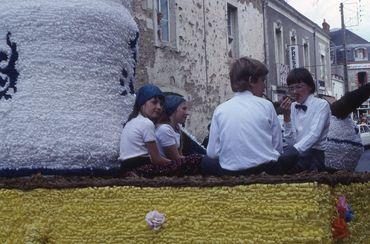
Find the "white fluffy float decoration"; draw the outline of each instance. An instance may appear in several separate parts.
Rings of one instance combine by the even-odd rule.
[[[132,108],[134,75],[135,71],[138,29],[127,7],[131,6],[131,1],[99,0],[0,0],[0,169],[41,168],[59,169],[102,168],[116,167],[122,126]]]

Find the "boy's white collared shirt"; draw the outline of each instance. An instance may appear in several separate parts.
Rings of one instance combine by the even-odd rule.
[[[207,149],[207,155],[212,158],[219,158],[220,166],[227,170],[242,170],[254,167],[260,164],[272,161],[276,161],[282,152],[282,138],[281,127],[272,103],[262,98],[254,96],[250,91],[241,92],[235,93],[234,97],[218,106],[214,112],[211,124],[209,142]]]
[[[317,98],[312,94],[306,99],[306,101],[302,104],[307,106],[307,111],[303,111],[302,109],[298,109],[294,106],[298,103],[296,102],[292,103],[291,108],[291,122],[287,123],[284,123],[284,137],[289,145],[293,145],[300,153],[304,152],[312,148],[320,150],[326,150],[326,140],[329,129],[331,112],[328,102],[323,99]]]

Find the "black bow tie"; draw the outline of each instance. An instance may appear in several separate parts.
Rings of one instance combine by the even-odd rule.
[[[307,106],[305,105],[297,104],[296,103],[295,108],[299,110],[300,109],[302,109],[305,113],[307,109]]]

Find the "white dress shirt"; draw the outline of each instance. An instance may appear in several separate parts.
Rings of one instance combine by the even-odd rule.
[[[276,161],[282,151],[282,137],[281,128],[274,108],[271,102],[259,97],[255,96],[249,91],[235,93],[234,97],[218,106],[214,112],[211,124],[209,142],[207,149],[207,155],[211,158],[218,158],[222,168],[228,170],[242,170],[254,167],[260,164],[272,161]]]
[[[321,150],[326,150],[326,143],[327,135],[329,130],[331,110],[329,104],[326,100],[314,97],[312,93],[302,105],[307,105],[307,110],[305,111],[295,108],[297,102],[293,102],[291,106],[291,122],[287,123],[284,123],[284,136],[286,141],[289,145],[293,145],[300,153],[307,151],[311,148]]]

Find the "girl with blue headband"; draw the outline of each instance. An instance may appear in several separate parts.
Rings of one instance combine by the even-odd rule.
[[[158,125],[156,129],[156,138],[158,143],[159,149],[161,156],[166,157],[172,160],[178,160],[183,158],[180,146],[181,146],[181,132],[180,125],[185,123],[187,116],[189,115],[188,110],[188,105],[186,101],[182,96],[178,95],[167,95],[165,98],[164,108],[164,112]]]
[[[121,169],[123,177],[132,174],[143,177],[166,176],[178,176],[200,174],[200,167],[201,155],[192,155],[186,158],[181,157],[168,159],[165,153],[161,156],[157,146],[155,131],[155,124],[163,113],[162,103],[164,103],[165,97],[159,88],[153,85],[145,85],[138,90],[133,110],[128,119],[122,132],[120,150]],[[171,115],[181,106],[178,99],[169,98],[167,102],[166,112]],[[183,107],[184,112],[181,119],[172,120],[176,123],[186,122],[187,108]]]
[[[148,164],[164,165],[172,161],[161,156],[158,150],[156,142],[154,122],[162,115],[162,107],[164,100],[164,96],[161,90],[157,87],[149,84],[143,86],[138,90],[133,110],[128,119],[124,127],[121,135],[120,152],[119,160],[122,160],[121,167],[124,172],[129,171],[140,166]]]

